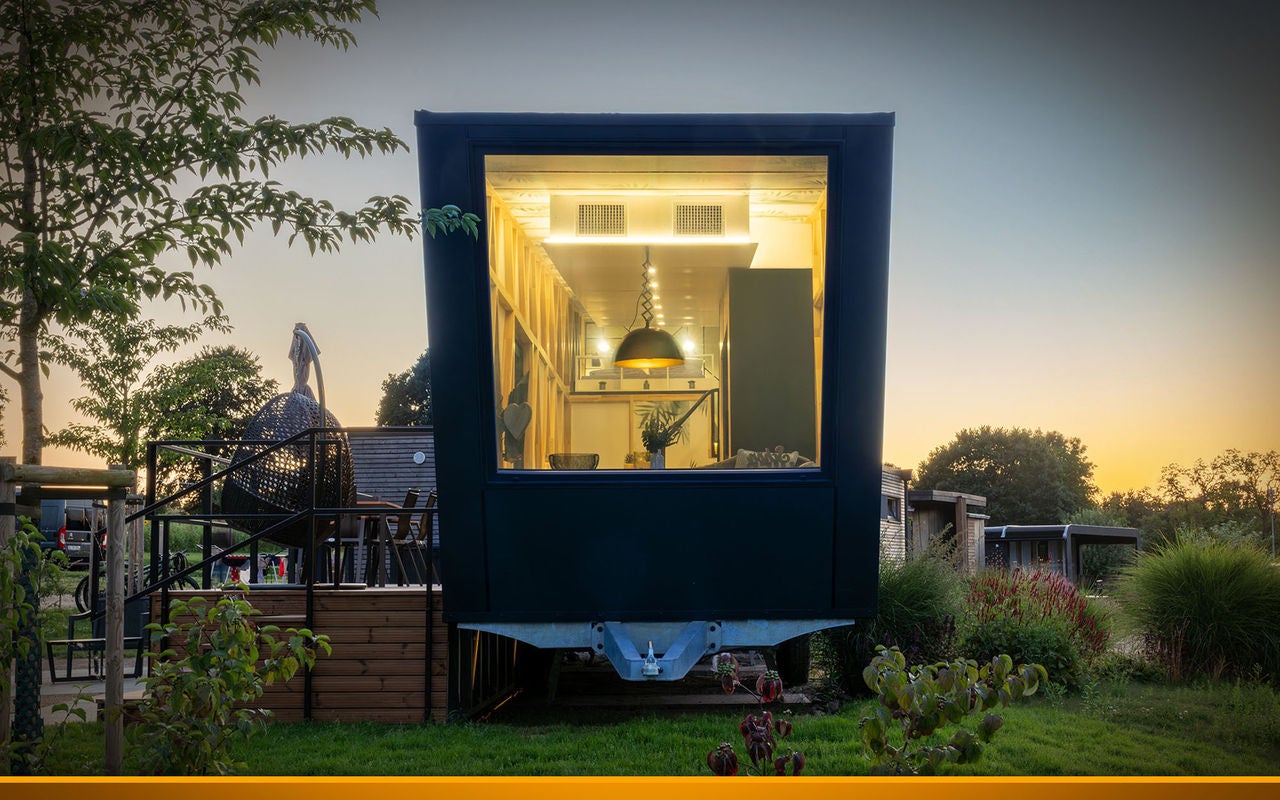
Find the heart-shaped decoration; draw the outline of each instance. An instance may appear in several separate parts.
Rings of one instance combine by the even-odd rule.
[[[525,430],[531,421],[532,415],[532,410],[529,403],[513,403],[504,408],[501,415],[503,425],[510,436],[521,440]]]

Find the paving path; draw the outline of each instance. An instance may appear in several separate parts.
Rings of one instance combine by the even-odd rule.
[[[105,699],[105,683],[101,681],[74,681],[53,683],[50,679],[46,663],[41,688],[41,714],[45,724],[56,724],[65,721],[79,722],[79,717],[68,715],[67,711],[55,711],[54,707],[61,704],[66,704],[71,708],[82,708],[85,712],[85,720],[92,721],[97,719],[97,701]],[[124,678],[124,692],[126,699],[142,689],[142,685],[137,678]]]
[[[46,724],[54,724],[66,721],[80,721],[79,717],[68,715],[67,711],[53,711],[55,705],[66,704],[71,708],[84,708],[86,721],[96,721],[98,701],[105,699],[105,682],[101,680],[74,680],[55,683],[51,680],[47,658],[42,651],[41,714]],[[74,599],[71,595],[43,598],[41,608],[54,607],[69,608],[74,613],[76,607]],[[124,678],[124,691],[126,699],[143,687],[137,678]],[[126,669],[131,668],[132,651],[126,651]]]

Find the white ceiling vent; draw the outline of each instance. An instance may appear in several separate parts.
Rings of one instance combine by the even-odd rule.
[[[674,203],[673,208],[673,220],[672,233],[676,236],[724,236],[724,207],[720,204],[710,204]]]
[[[625,203],[582,203],[577,206],[577,219],[576,232],[578,236],[625,236],[627,232],[627,211]]]
[[[580,239],[622,239],[639,242],[677,239],[746,240],[750,237],[749,201],[746,193],[713,195],[642,194],[622,196],[551,195],[549,234],[552,242]]]

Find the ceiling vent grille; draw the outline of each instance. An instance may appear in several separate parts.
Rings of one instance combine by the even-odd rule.
[[[723,236],[725,232],[724,221],[724,207],[719,204],[694,204],[676,203],[673,208],[673,234],[679,236]]]
[[[577,225],[577,234],[581,236],[625,236],[627,232],[626,204],[594,203],[578,204]]]

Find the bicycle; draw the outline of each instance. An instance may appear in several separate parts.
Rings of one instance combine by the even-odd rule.
[[[90,575],[86,574],[78,583],[74,592],[74,598],[78,612],[84,612],[90,609]],[[189,562],[184,552],[174,552],[169,559],[167,574],[172,575],[179,573],[188,568]],[[192,576],[188,575],[177,580],[171,588],[199,589],[200,585]],[[155,577],[149,563],[144,572],[143,584],[148,587],[154,582]],[[105,588],[105,565],[99,564],[99,589]]]

